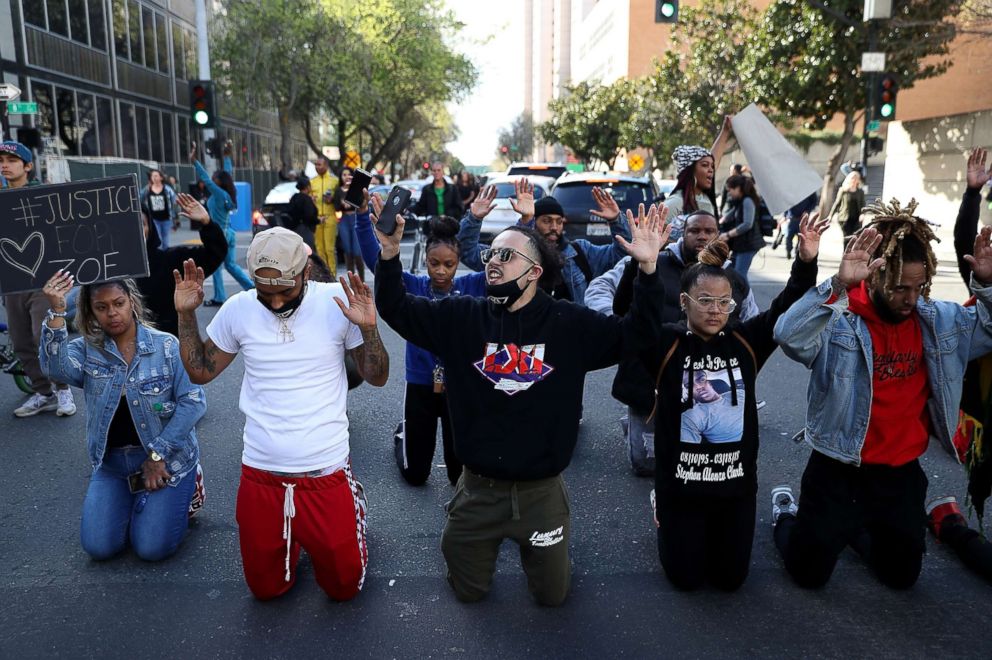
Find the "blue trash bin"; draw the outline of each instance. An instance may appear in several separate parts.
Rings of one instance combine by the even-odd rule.
[[[251,231],[252,227],[251,219],[252,217],[252,199],[251,184],[247,182],[236,181],[235,185],[237,197],[237,208],[230,216],[232,228],[236,231]]]

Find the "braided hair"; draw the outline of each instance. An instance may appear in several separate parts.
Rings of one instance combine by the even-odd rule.
[[[886,262],[872,276],[871,282],[873,286],[881,282],[885,293],[890,300],[901,281],[904,263],[924,263],[926,279],[923,291],[924,300],[929,300],[933,277],[936,273],[937,261],[931,245],[933,241],[940,242],[934,231],[935,225],[924,219],[914,215],[918,202],[913,198],[904,209],[898,200],[893,198],[888,204],[883,204],[879,198],[865,208],[864,213],[873,217],[861,231],[872,227],[882,236],[882,241],[874,258],[882,257]]]

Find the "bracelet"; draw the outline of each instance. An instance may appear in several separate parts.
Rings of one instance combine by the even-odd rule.
[[[48,318],[65,318],[69,315],[67,311],[57,312],[49,308],[47,315]]]

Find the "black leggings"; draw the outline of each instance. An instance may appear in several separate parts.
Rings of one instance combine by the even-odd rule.
[[[939,540],[952,548],[965,565],[970,569],[992,583],[992,544],[973,529],[964,524],[949,523],[945,521],[941,526]]]
[[[755,523],[755,495],[749,495],[739,498],[692,499],[660,495],[657,502],[659,559],[668,579],[676,587],[683,590],[699,589],[706,581],[721,590],[734,591],[740,587],[748,576]]]
[[[419,486],[425,484],[430,474],[436,447],[437,421],[441,421],[444,460],[449,481],[454,486],[462,472],[462,465],[454,453],[449,412],[445,393],[433,393],[433,386],[407,383],[404,408],[405,417],[395,435],[395,458],[403,478],[411,485]]]
[[[892,588],[905,589],[914,585],[920,573],[925,546],[926,517],[924,507],[928,481],[916,460],[898,467],[875,465],[856,466],[842,463],[814,450],[803,475],[798,516],[782,515],[774,531],[775,543],[784,560],[786,568],[797,584],[808,589],[822,587],[829,580],[840,554],[847,545],[853,544],[866,559],[880,581]]]

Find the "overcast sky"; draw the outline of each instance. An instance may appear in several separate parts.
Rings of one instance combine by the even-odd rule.
[[[510,124],[523,110],[523,21],[519,15],[523,6],[522,0],[503,0],[499,2],[480,2],[476,0],[446,0],[447,4],[466,26],[456,47],[467,55],[474,63],[479,73],[479,79],[476,86],[463,102],[449,105],[459,132],[459,138],[448,145],[449,150],[467,165],[489,165],[496,156],[497,137],[499,129]],[[487,43],[480,45],[487,37],[492,37]]]

